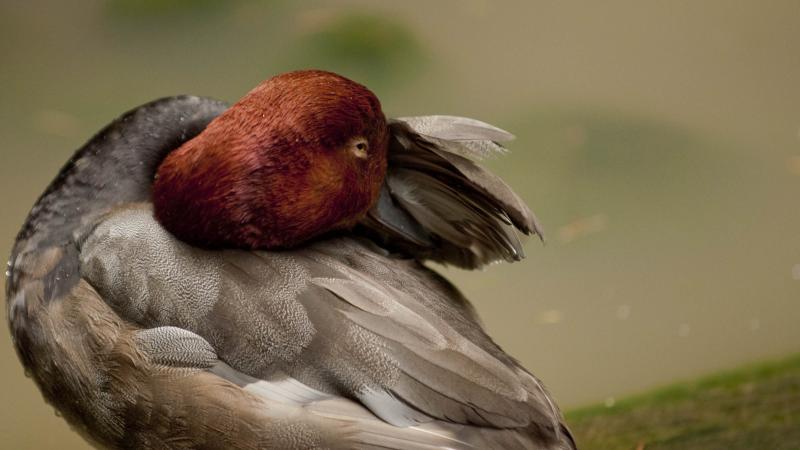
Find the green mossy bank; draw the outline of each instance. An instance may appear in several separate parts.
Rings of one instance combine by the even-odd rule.
[[[800,354],[780,361],[750,366],[689,382],[676,384],[617,401],[612,406],[600,405],[577,409],[567,413],[567,418],[581,448],[589,450],[634,449],[679,449],[683,450],[698,449],[741,449],[756,450],[800,449]]]

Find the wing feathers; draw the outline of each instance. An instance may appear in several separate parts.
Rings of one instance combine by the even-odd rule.
[[[457,154],[445,151],[437,147],[434,151],[454,166],[483,194],[497,202],[500,209],[511,217],[514,224],[525,234],[533,233],[542,236],[541,228],[534,214],[512,189],[499,177],[484,169],[472,161]]]
[[[386,285],[380,285],[345,266],[329,260],[325,256],[320,262],[335,265],[345,279],[314,279],[313,283],[328,290],[348,305],[356,307],[340,309],[345,317],[382,339],[391,350],[392,358],[408,379],[416,382],[402,381],[385,385],[378,389],[369,388],[370,396],[364,397],[359,393],[359,399],[379,416],[393,423],[405,423],[408,408],[402,399],[406,398],[411,404],[441,419],[461,419],[462,423],[472,423],[500,427],[514,427],[525,426],[533,420],[557,421],[558,412],[531,395],[517,372],[460,334],[446,322],[403,292]],[[423,385],[431,391],[424,401],[412,391],[398,390],[414,384]],[[547,413],[531,415],[531,402]]]
[[[509,133],[477,120],[448,116],[428,116],[395,120],[390,125],[392,136],[389,157],[389,169],[385,185],[377,204],[369,213],[363,224],[379,237],[386,246],[422,259],[430,259],[467,268],[476,268],[499,260],[516,261],[525,256],[515,228],[525,234],[541,234],[541,229],[534,215],[520,198],[498,177],[485,170],[473,160],[505,151],[496,142],[514,138]]]
[[[481,121],[469,118],[445,115],[433,115],[429,116],[406,117],[395,119],[406,123],[419,134],[433,138],[455,141],[490,141],[501,142],[513,140],[514,135],[504,130]]]
[[[208,369],[217,363],[217,355],[212,346],[204,339],[196,334],[184,329],[170,326],[164,326],[137,331],[134,340],[144,355],[148,357],[150,361],[156,364],[171,367]]]
[[[556,439],[560,414],[536,380],[527,374],[486,336],[456,290],[417,261],[399,259],[378,251],[367,240],[350,238],[320,240],[300,249],[277,252],[203,251],[182,243],[160,228],[148,208],[130,208],[110,214],[82,244],[82,274],[127,321],[166,332],[143,331],[140,346],[152,355],[151,360],[203,369],[216,355],[238,373],[219,372],[217,365],[210,370],[255,395],[297,405],[322,417],[347,416],[353,408],[327,402],[358,400],[369,410],[351,421],[355,435],[365,447],[422,448],[427,445],[464,448],[459,442],[469,442],[479,448],[518,447],[519,434],[529,443],[541,441],[546,449]],[[269,411],[275,416],[294,417],[295,409]],[[417,430],[447,430],[446,439]],[[464,209],[472,215],[481,204],[475,202]],[[397,425],[421,425],[404,428],[392,427],[376,417]],[[161,336],[175,341],[165,344],[151,338]],[[188,330],[177,334],[169,332],[175,326]],[[325,416],[319,407],[330,405]]]

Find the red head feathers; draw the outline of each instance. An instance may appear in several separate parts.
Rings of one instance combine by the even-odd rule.
[[[287,248],[332,230],[349,228],[363,217],[376,200],[386,172],[386,155],[388,143],[388,129],[378,98],[362,85],[332,73],[320,71],[298,71],[277,76],[262,83],[215,120],[199,135],[168,155],[159,168],[153,187],[155,217],[168,229],[183,241],[207,247]]]

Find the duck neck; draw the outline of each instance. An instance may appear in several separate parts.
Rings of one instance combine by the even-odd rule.
[[[31,252],[38,252],[52,247],[73,248],[97,218],[121,204],[148,201],[153,178],[159,164],[168,153],[201,132],[209,122],[228,107],[224,103],[211,99],[189,96],[177,96],[154,101],[128,112],[103,129],[74,154],[35,204],[18,235],[12,252],[7,290],[13,291],[16,283],[15,268],[18,256]]]

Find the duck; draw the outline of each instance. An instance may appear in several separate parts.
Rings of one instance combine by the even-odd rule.
[[[472,269],[525,257],[520,235],[543,235],[535,216],[510,186],[479,164],[483,158],[504,153],[512,134],[476,119],[438,115],[387,119],[375,94],[359,83],[328,71],[304,70],[277,75],[261,83],[233,105],[209,98],[184,95],[159,99],[133,109],[103,128],[72,156],[33,206],[14,243],[6,279],[7,311],[12,340],[22,364],[49,404],[90,443],[101,448],[198,449],[575,449],[576,445],[556,403],[541,382],[488,336],[472,304],[427,262]]]

